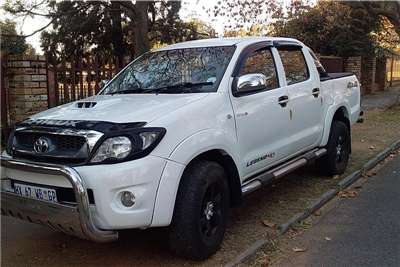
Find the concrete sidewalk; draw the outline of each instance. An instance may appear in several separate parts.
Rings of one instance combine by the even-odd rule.
[[[376,92],[372,94],[366,95],[362,97],[361,104],[363,110],[383,109],[387,109],[396,104],[396,103],[400,103],[400,86],[395,86],[397,87],[392,87],[384,91]]]

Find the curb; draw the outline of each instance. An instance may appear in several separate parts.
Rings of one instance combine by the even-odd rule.
[[[260,240],[255,241],[252,245],[243,252],[237,256],[234,260],[226,264],[225,267],[233,267],[243,262],[248,258],[254,255],[261,247],[265,245],[268,241],[264,239],[260,239]]]
[[[360,169],[364,172],[361,174],[363,174],[373,168],[381,161],[387,157],[390,153],[399,148],[400,148],[400,140],[398,140],[390,145],[390,146],[378,154],[372,159],[370,160],[365,164],[364,164],[362,169]]]
[[[334,198],[339,191],[339,189],[331,189],[327,191],[320,197],[320,198],[316,200],[310,205],[306,208],[304,212],[296,214],[296,215],[289,219],[289,221],[285,223],[278,226],[279,234],[283,234],[289,230],[293,225],[305,219],[333,198]]]
[[[319,198],[306,208],[306,210],[302,213],[297,214],[294,216],[287,222],[278,226],[280,233],[283,234],[292,226],[297,223],[305,219],[333,198],[335,197],[338,192],[346,188],[358,180],[360,177],[373,168],[391,154],[395,150],[400,149],[400,140],[393,143],[388,147],[378,154],[373,158],[363,165],[361,169],[356,171],[345,177],[345,178],[338,182],[336,189],[331,189],[326,192]]]
[[[387,157],[394,151],[400,148],[400,140],[393,143],[388,147],[379,153],[373,158],[366,163],[358,170],[352,173],[339,181],[336,188],[328,190],[306,208],[304,212],[296,214],[285,223],[278,226],[278,230],[281,235],[288,231],[293,225],[302,221],[307,218],[313,213],[336,196],[338,192],[339,192],[346,188],[358,180],[362,176],[367,172],[373,168]],[[256,241],[248,248],[243,252],[237,256],[234,260],[226,264],[225,267],[230,267],[235,266],[241,263],[245,260],[254,255],[261,247],[265,245],[268,241],[264,239]]]

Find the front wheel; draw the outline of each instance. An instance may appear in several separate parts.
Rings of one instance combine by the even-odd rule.
[[[224,170],[218,163],[207,161],[198,161],[191,164],[184,173],[179,187],[175,205],[174,213],[169,235],[169,245],[172,251],[177,255],[195,260],[202,260],[207,258],[214,254],[219,248],[223,239],[227,223],[229,207],[229,190]]]
[[[333,121],[329,138],[327,146],[327,154],[325,155],[316,162],[322,174],[327,175],[335,175],[344,173],[348,163],[350,153],[351,141],[349,130],[345,123],[341,121]]]

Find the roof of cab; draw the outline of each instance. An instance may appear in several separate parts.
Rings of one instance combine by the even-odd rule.
[[[230,46],[240,44],[246,45],[262,41],[288,41],[295,42],[299,44],[303,44],[297,40],[292,38],[274,37],[230,37],[228,38],[216,38],[196,40],[183,42],[170,45],[156,50],[157,51],[177,49],[188,48],[204,47],[223,46]]]

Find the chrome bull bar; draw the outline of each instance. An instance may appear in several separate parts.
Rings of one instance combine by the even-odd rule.
[[[102,230],[95,226],[90,210],[88,195],[84,180],[73,168],[61,165],[23,161],[4,157],[0,157],[1,166],[7,168],[37,173],[53,175],[59,175],[65,177],[72,185],[76,200],[76,206],[67,205],[38,200],[20,196],[12,192],[2,191],[1,194],[2,213],[35,223],[44,224],[52,228],[66,233],[97,242],[110,242],[118,239],[118,233],[114,231]]]

